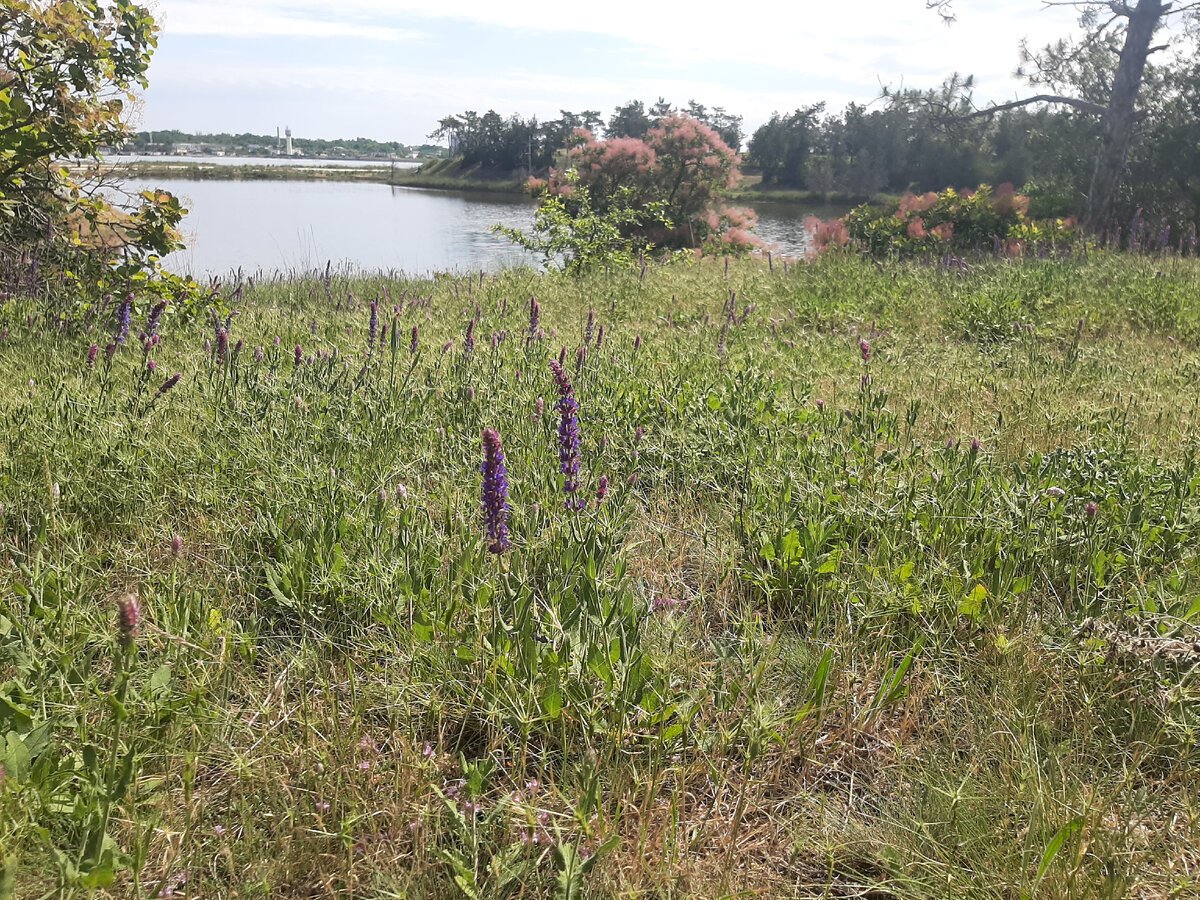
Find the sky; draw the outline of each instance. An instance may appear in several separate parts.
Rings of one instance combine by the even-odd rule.
[[[920,0],[766,0],[753,4],[678,3],[673,0],[605,0],[601,3],[458,0],[158,0],[150,6],[161,27],[138,129],[271,134],[288,125],[296,136],[318,138],[361,137],[421,144],[440,118],[468,109],[553,119],[563,110],[599,109],[606,119],[615,107],[635,98],[651,103],[661,96],[679,107],[691,100],[742,115],[747,135],[772,115],[824,100],[829,110],[878,101],[882,87],[935,87],[954,71],[976,76],[976,102],[1012,100],[1022,94],[1022,83],[1013,76],[1022,38],[1036,46],[1078,33],[1073,10],[1032,0],[956,0],[957,21],[949,27]]]

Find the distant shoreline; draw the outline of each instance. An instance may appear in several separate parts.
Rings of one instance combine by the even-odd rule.
[[[112,171],[125,177],[142,178],[174,178],[186,180],[218,180],[325,181],[375,183],[432,190],[504,194],[512,196],[527,195],[527,189],[523,180],[476,176],[471,174],[444,174],[440,171],[422,175],[420,168],[393,175],[390,167],[378,166],[367,167],[315,165],[226,165],[214,163],[174,162],[165,157],[163,161],[112,164]],[[733,191],[727,196],[730,201],[749,203],[761,202],[849,207],[868,202],[878,202],[878,197],[800,190],[747,188]]]

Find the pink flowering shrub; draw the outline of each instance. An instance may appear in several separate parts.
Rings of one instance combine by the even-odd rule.
[[[1079,236],[1073,219],[1035,221],[1029,217],[1029,198],[1016,192],[1010,183],[994,188],[985,184],[972,191],[947,189],[939,193],[906,194],[898,200],[880,205],[864,205],[856,208],[840,221],[846,232],[846,239],[872,255],[954,252],[980,249],[1019,255],[1027,245],[1072,242]],[[810,227],[817,250],[845,244],[816,239],[817,229]],[[822,224],[820,228],[830,231],[832,224]]]
[[[649,216],[630,226],[628,237],[642,239],[654,247],[676,249],[684,248],[741,252],[763,244],[753,231],[756,221],[753,210],[724,207],[720,201],[722,194],[738,184],[740,158],[711,127],[685,116],[671,115],[664,118],[642,138],[620,137],[598,142],[587,130],[576,130],[563,170],[552,170],[544,197],[565,200],[569,208],[571,194],[580,187],[587,189],[592,214],[605,215],[614,205],[636,209],[661,204],[663,216]]]

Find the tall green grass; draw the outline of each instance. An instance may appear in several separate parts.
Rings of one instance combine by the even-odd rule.
[[[575,278],[524,271],[422,278],[304,277],[217,287],[208,310],[168,312],[160,343],[143,352],[138,308],[129,342],[107,359],[114,309],[65,323],[31,298],[9,297],[3,306],[0,615],[0,894],[203,897],[1184,896],[1198,889],[1197,686],[1200,592],[1196,374],[1200,371],[1200,266],[1193,260],[1116,257],[890,265],[831,255],[813,263],[707,262]],[[580,408],[584,511],[564,506],[551,360],[562,351]],[[489,554],[480,509],[481,429],[500,431],[511,485],[510,550]],[[117,601],[136,595],[144,617],[137,635],[122,642]],[[368,348],[370,300],[389,334]],[[589,308],[605,331],[585,344]],[[529,329],[534,294],[542,331]]]

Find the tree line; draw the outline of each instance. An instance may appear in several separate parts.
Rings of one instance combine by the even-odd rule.
[[[1142,0],[1135,6],[1120,4],[1108,21],[1084,17],[1085,36],[1073,42],[1059,42],[1035,53],[1022,47],[1024,76],[1039,93],[1028,99],[980,108],[974,104],[972,79],[953,76],[937,89],[888,92],[870,104],[851,103],[835,113],[818,103],[778,112],[747,136],[742,130],[743,118],[720,107],[709,108],[694,101],[678,109],[661,98],[652,104],[635,99],[614,108],[606,120],[598,110],[564,111],[554,120],[466,112],[443,118],[429,138],[449,142],[451,154],[468,164],[501,171],[546,174],[580,128],[597,138],[642,137],[668,117],[679,113],[709,126],[734,150],[745,148],[742,170],[761,177],[762,189],[790,189],[857,197],[1004,183],[1023,186],[1038,216],[1081,214],[1088,218],[1091,231],[1106,231],[1135,219],[1184,230],[1200,222],[1200,38],[1195,30],[1153,46],[1131,46],[1140,39],[1135,20],[1148,9],[1165,23],[1173,8],[1154,0]],[[1139,68],[1134,115],[1126,121],[1114,106],[1133,57]],[[1120,26],[1123,14],[1134,23]],[[946,3],[930,3],[945,12]]]

